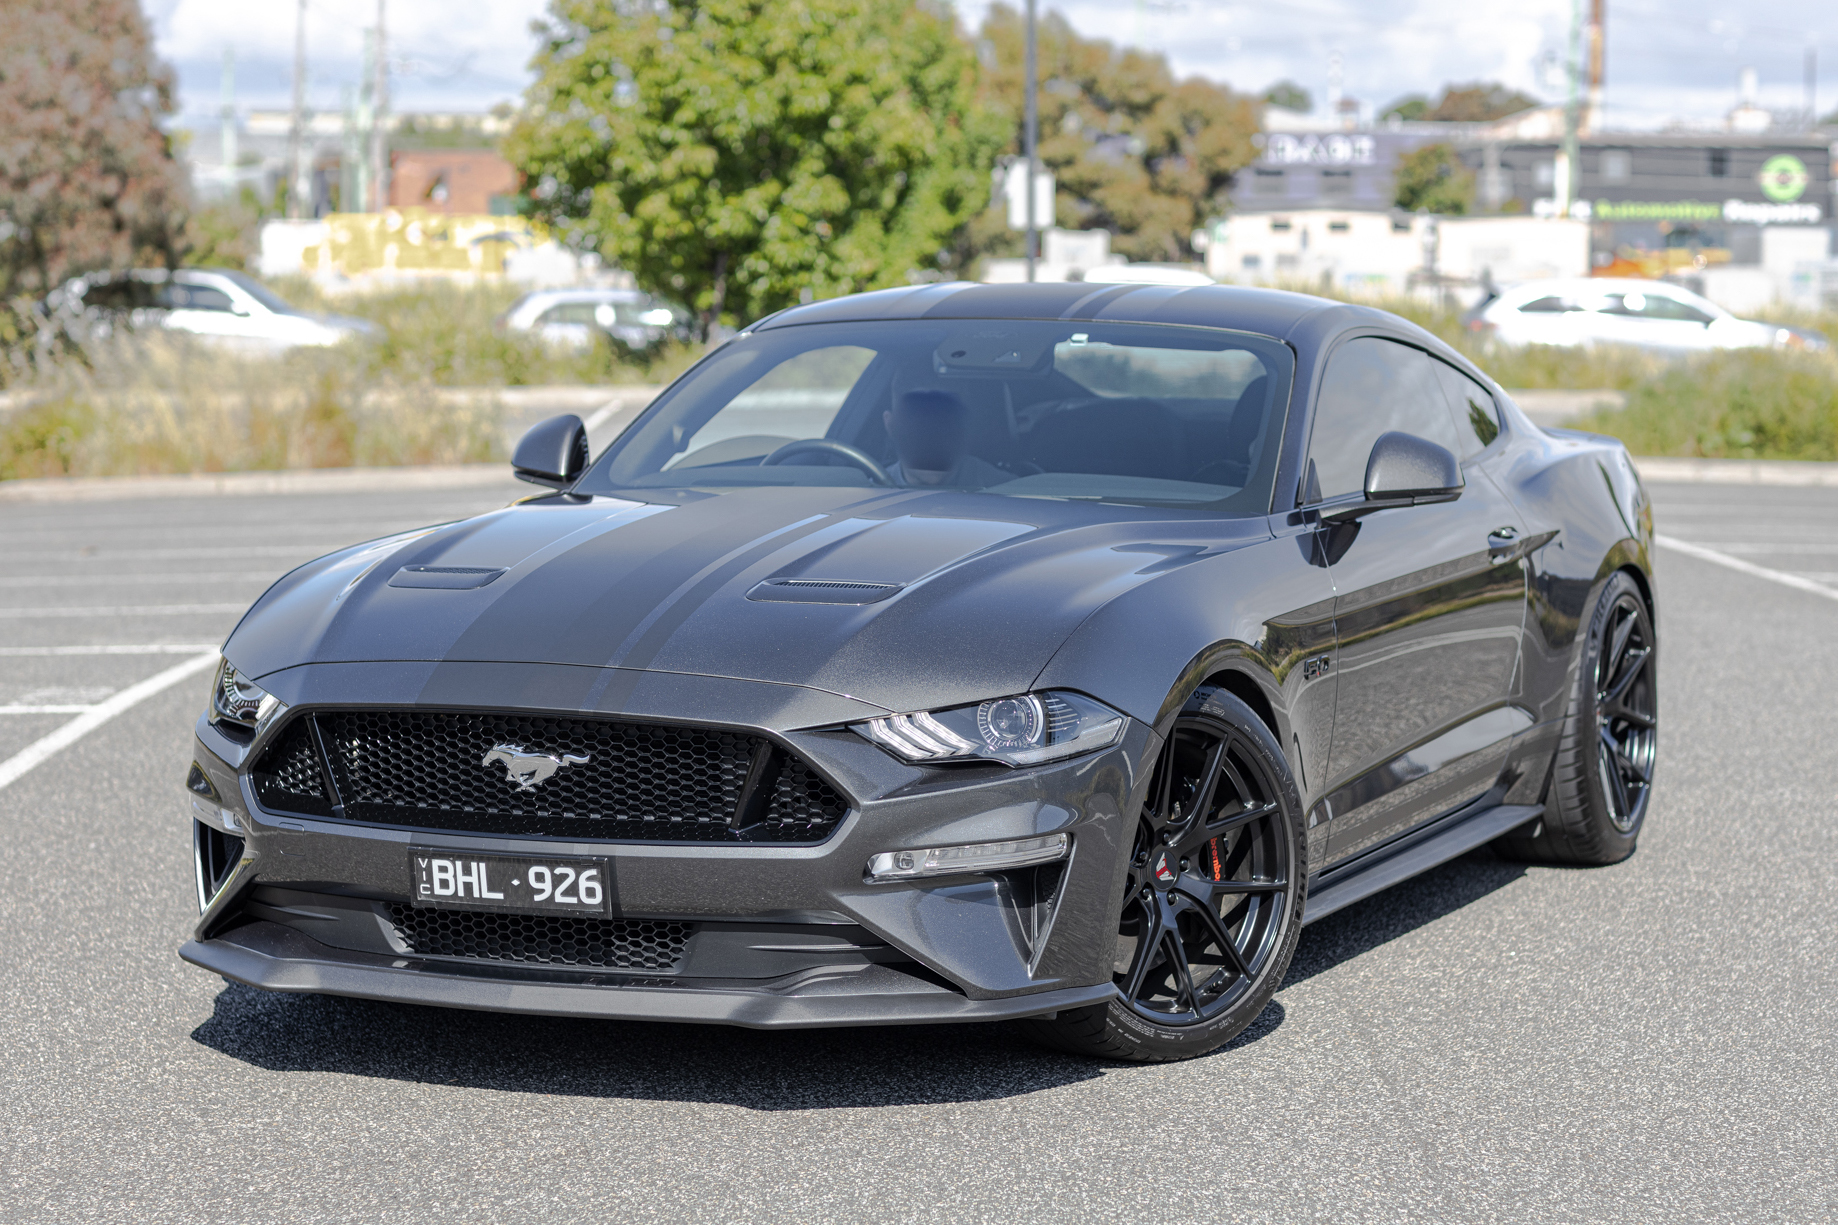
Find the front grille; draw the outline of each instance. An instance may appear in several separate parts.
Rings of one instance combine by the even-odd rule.
[[[522,714],[397,711],[324,711],[296,718],[261,757],[254,770],[256,794],[265,808],[421,829],[574,839],[812,843],[828,838],[846,813],[847,801],[807,763],[765,738],[739,731]],[[548,774],[525,787],[512,775],[537,761]]]
[[[656,920],[609,919],[564,915],[517,915],[425,908],[390,903],[387,908],[398,934],[410,951],[423,955],[556,965],[672,971],[681,959],[692,926],[686,923]]]

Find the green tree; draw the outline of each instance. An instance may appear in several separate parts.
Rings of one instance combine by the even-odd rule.
[[[1396,117],[1406,121],[1455,122],[1487,122],[1509,116],[1540,105],[1537,99],[1496,82],[1476,82],[1471,84],[1446,86],[1440,99],[1433,105],[1422,95],[1408,95],[1393,102],[1380,113],[1382,118]]]
[[[1283,80],[1270,87],[1263,96],[1264,101],[1273,106],[1302,113],[1310,112],[1313,108],[1312,95],[1293,81]]]
[[[1234,174],[1257,156],[1251,139],[1260,126],[1258,100],[1198,77],[1177,82],[1162,56],[1079,37],[1058,13],[1044,14],[1038,27],[1040,157],[1057,177],[1056,223],[1071,228],[1105,228],[1115,233],[1114,249],[1136,260],[1184,260],[1194,258],[1189,239],[1194,230],[1225,209]],[[1024,88],[1024,23],[1016,9],[1000,2],[991,6],[980,32],[985,65],[984,96],[1011,124],[1010,154],[1020,154]],[[986,252],[1017,250],[1001,213],[992,210],[976,221],[972,233]]]
[[[98,268],[121,268],[140,261],[175,262],[181,252],[187,184],[159,124],[173,110],[171,73],[154,58],[145,24],[136,0],[7,0],[7,35],[0,47],[0,245],[0,295],[42,293],[72,274]]]
[[[1397,207],[1410,212],[1424,211],[1444,215],[1465,215],[1472,206],[1474,191],[1474,175],[1462,162],[1454,146],[1446,143],[1434,143],[1400,155],[1394,177],[1394,200]]]
[[[705,329],[723,318],[755,317],[795,302],[936,276],[954,232],[988,200],[990,163],[1004,133],[975,107],[976,61],[948,9],[901,0],[551,0],[523,117],[506,139],[506,153],[529,181],[533,216],[556,224],[629,270],[646,288],[683,298],[702,314]]]

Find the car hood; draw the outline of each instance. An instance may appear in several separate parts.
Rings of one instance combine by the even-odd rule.
[[[536,499],[476,518],[357,546],[306,565],[280,580],[252,607],[225,646],[226,657],[253,679],[302,664],[364,661],[525,662],[639,669],[808,686],[896,711],[938,707],[1027,689],[1070,633],[1100,605],[1172,568],[1269,536],[1266,521],[972,493],[869,489],[770,488],[664,503],[559,496]]]

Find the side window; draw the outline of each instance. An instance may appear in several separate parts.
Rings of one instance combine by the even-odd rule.
[[[1398,342],[1364,336],[1341,345],[1330,357],[1317,402],[1309,452],[1322,498],[1363,491],[1366,466],[1374,442],[1383,432],[1400,431],[1432,441],[1459,455],[1461,450],[1443,391],[1432,367],[1436,364],[1426,353]]]
[[[1460,445],[1455,453],[1464,462],[1478,454],[1493,442],[1499,433],[1498,410],[1490,393],[1479,383],[1442,361],[1431,359],[1431,363],[1447,397],[1455,419],[1455,432]]]
[[[169,283],[158,290],[156,300],[160,306],[171,309],[183,309],[231,312],[233,303],[227,294],[216,288],[179,283]]]

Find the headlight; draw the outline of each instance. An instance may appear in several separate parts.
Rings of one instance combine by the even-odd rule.
[[[1005,697],[938,711],[890,716],[851,726],[860,734],[907,762],[922,763],[984,759],[1015,766],[1036,765],[1111,746],[1122,737],[1124,717],[1101,703],[1075,693],[1053,691]]]
[[[212,692],[211,711],[213,722],[232,725],[252,732],[260,729],[287,708],[279,700],[242,676],[228,661],[224,660],[220,666]]]

